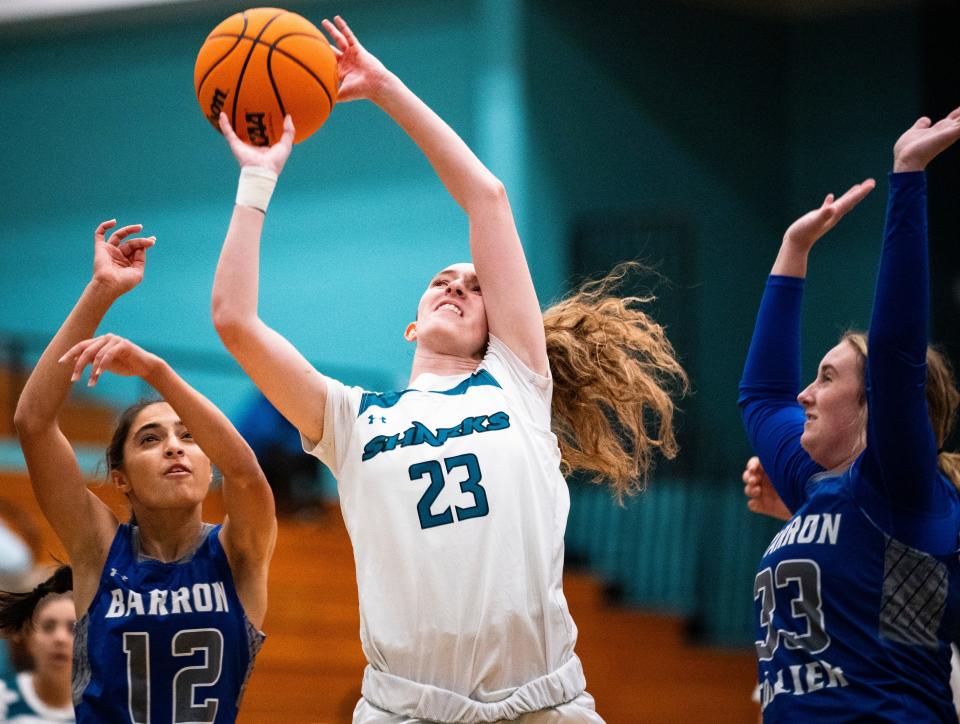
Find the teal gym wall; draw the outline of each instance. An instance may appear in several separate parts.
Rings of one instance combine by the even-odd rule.
[[[607,574],[634,604],[676,610],[692,617],[707,641],[749,644],[753,566],[777,524],[753,518],[740,501],[739,471],[749,452],[736,412],[736,387],[763,281],[789,221],[869,174],[880,181],[878,190],[820,246],[811,266],[805,322],[804,369],[808,375],[844,327],[867,325],[892,141],[926,108],[920,15],[909,8],[802,20],[753,15],[700,3],[550,0],[373,0],[287,4],[316,23],[337,11],[346,16],[363,42],[451,124],[506,183],[542,302],[560,297],[576,279],[638,256],[668,276],[657,305],[693,378],[694,393],[681,404],[684,450],[677,464],[663,466],[649,493],[620,510],[603,490],[576,487],[569,542],[570,554]],[[0,149],[4,165],[0,211],[0,336],[48,337],[57,328],[89,276],[91,231],[104,218],[141,223],[158,238],[143,284],[114,306],[103,326],[184,363],[183,374],[232,414],[252,390],[233,364],[190,366],[191,356],[226,358],[209,319],[210,286],[236,187],[236,161],[202,115],[191,87],[194,57],[207,32],[240,4],[193,3],[173,12],[134,12],[0,29],[0,106],[6,110]],[[428,277],[440,267],[468,257],[466,220],[412,143],[372,104],[352,103],[336,107],[324,129],[295,149],[274,195],[263,240],[261,314],[322,369],[353,383],[379,388],[404,385],[413,351],[401,337]],[[112,379],[101,394],[119,399],[131,395],[131,386]],[[603,529],[609,536],[591,541],[583,532]]]

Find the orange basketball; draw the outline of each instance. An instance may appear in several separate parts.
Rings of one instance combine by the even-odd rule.
[[[210,123],[219,131],[219,112],[225,112],[239,138],[250,145],[267,146],[277,142],[282,134],[284,114],[292,115],[296,130],[295,143],[299,143],[315,132],[326,120],[337,98],[338,84],[336,59],[326,38],[314,25],[299,15],[276,8],[255,8],[233,15],[214,28],[200,49],[195,66],[194,85],[200,107]]]

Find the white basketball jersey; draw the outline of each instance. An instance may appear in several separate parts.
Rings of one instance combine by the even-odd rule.
[[[550,426],[551,379],[534,374],[502,342],[491,336],[488,351],[474,374],[454,376],[421,375],[403,392],[374,394],[329,380],[323,439],[318,445],[304,439],[304,447],[330,467],[339,483],[341,509],[353,545],[359,593],[362,647],[373,669],[484,701],[498,700],[517,687],[556,670],[571,658],[577,633],[562,592],[563,539],[569,508],[569,493],[559,469],[560,453]]]

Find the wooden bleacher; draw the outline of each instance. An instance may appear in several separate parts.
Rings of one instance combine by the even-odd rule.
[[[264,628],[268,636],[247,689],[239,721],[243,724],[349,723],[359,692],[364,661],[359,642],[359,618],[351,547],[338,509],[331,508],[315,521],[281,521],[277,548],[271,568],[269,610]],[[749,699],[756,668],[751,651],[728,652],[691,646],[685,642],[682,620],[612,607],[604,599],[601,584],[586,574],[567,573],[565,591],[580,632],[577,650],[585,666],[589,691],[595,696],[599,713],[611,724],[642,722],[756,722],[756,711]],[[27,477],[21,473],[0,473],[0,496],[40,516]],[[125,501],[105,483],[93,489],[125,519]],[[211,491],[204,516],[211,521],[222,520],[223,508],[219,491]],[[65,553],[48,526],[43,521],[44,550],[62,559]]]
[[[64,434],[75,444],[101,444],[105,447],[111,436],[115,425],[117,413],[114,408],[84,394],[82,390],[70,396],[60,413],[59,422]],[[26,380],[25,374],[20,374],[0,365],[0,436],[14,437],[13,415],[22,387]]]

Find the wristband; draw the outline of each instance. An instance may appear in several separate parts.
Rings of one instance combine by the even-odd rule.
[[[235,204],[251,207],[265,213],[269,204],[272,194],[277,182],[277,174],[263,167],[244,166],[241,170]]]

